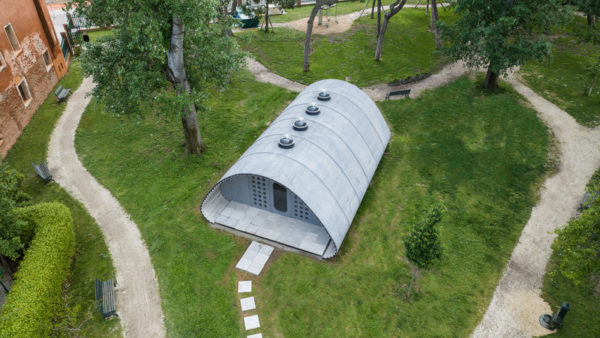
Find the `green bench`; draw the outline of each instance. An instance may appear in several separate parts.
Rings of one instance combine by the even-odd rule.
[[[412,90],[408,89],[406,90],[392,91],[387,94],[386,96],[386,100],[389,100],[391,96],[402,95],[406,97],[407,98],[409,98],[409,95],[411,91]]]
[[[106,319],[112,316],[117,316],[115,307],[115,303],[114,290],[116,285],[112,279],[105,281],[101,281],[97,278],[95,278],[95,297],[97,306],[97,310],[102,314],[104,319]]]

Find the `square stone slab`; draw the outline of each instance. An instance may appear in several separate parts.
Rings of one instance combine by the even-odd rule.
[[[252,291],[252,281],[239,281],[238,284],[238,293],[247,293]]]
[[[261,327],[260,326],[259,319],[258,315],[254,315],[252,316],[244,317],[244,322],[246,330],[250,330]]]
[[[248,335],[247,338],[262,338],[262,334],[260,333],[256,333],[258,334]]]
[[[248,248],[235,267],[241,270],[246,271],[255,275],[259,275],[271,254],[274,248],[270,246],[253,241]]]
[[[240,300],[241,306],[242,311],[247,311],[256,309],[256,307],[254,297],[248,297]]]

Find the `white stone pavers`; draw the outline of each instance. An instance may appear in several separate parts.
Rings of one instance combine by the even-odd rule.
[[[238,284],[238,293],[247,293],[252,292],[252,281],[239,281]]]
[[[248,297],[246,298],[240,299],[241,307],[241,309],[243,312],[252,310],[256,309],[256,307],[254,297]]]
[[[258,315],[254,315],[250,316],[244,317],[244,323],[246,330],[250,330],[255,329],[260,327],[259,319]]]
[[[259,275],[270,256],[273,251],[273,247],[253,241],[248,248],[236,266],[239,269],[250,273],[255,275]]]
[[[248,335],[247,338],[262,338],[262,334],[260,333],[256,333],[258,334]]]

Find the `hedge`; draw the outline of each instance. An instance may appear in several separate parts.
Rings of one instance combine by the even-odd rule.
[[[69,272],[71,260],[74,252],[74,239],[73,222],[69,209],[60,203],[42,203],[29,207],[17,209],[18,214],[23,219],[33,224],[35,228],[35,234],[30,246],[26,253],[18,271],[15,275],[15,281],[0,314],[0,337],[45,337],[51,335],[52,322],[62,303],[62,288]]]

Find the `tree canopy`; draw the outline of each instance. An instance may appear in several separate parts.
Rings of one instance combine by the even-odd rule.
[[[409,261],[419,268],[427,269],[431,267],[435,261],[440,260],[442,255],[442,251],[441,242],[439,238],[439,230],[436,226],[442,219],[443,205],[437,204],[430,210],[425,218],[424,222],[414,225],[404,240],[406,255]]]
[[[206,97],[206,85],[224,86],[230,80],[232,73],[239,69],[244,57],[235,40],[229,34],[233,19],[221,10],[220,2],[216,0],[144,0],[130,1],[106,0],[74,0],[76,15],[82,16],[95,25],[113,27],[113,34],[101,38],[98,43],[90,44],[82,53],[84,74],[93,77],[96,85],[92,93],[102,101],[111,113],[120,115],[138,113],[145,102],[156,99],[163,104],[162,109],[168,113],[181,113],[187,152],[198,153],[202,145],[197,123],[196,111]],[[163,90],[171,85],[175,88],[176,94]]]
[[[570,8],[562,5],[562,0],[533,0],[525,1],[503,0],[476,1],[472,0],[457,1],[455,9],[460,18],[452,26],[439,22],[443,38],[449,41],[443,52],[456,60],[465,60],[470,67],[486,67],[488,71],[485,83],[486,88],[494,90],[497,86],[498,76],[514,66],[520,66],[531,60],[539,60],[551,56],[551,43],[545,38],[544,33],[549,32],[553,26],[567,19],[570,13]]]

